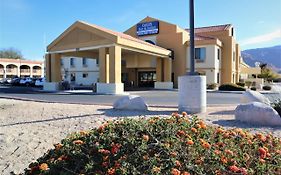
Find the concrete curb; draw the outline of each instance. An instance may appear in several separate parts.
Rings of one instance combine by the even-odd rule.
[[[72,102],[67,102],[53,101],[41,100],[29,98],[18,97],[10,96],[0,96],[0,99],[9,99],[13,100],[28,101],[36,102],[47,103],[54,103],[67,104],[71,104],[88,105],[93,105],[108,106],[112,106],[112,104],[104,103],[94,103]],[[148,107],[163,108],[178,108],[178,106],[172,105],[160,105],[152,104],[147,106],[150,106]],[[236,106],[239,104],[210,104],[206,106],[209,107],[215,107],[232,106]]]

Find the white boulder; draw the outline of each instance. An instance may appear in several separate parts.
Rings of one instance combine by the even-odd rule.
[[[125,110],[147,110],[148,108],[148,106],[143,99],[143,98],[137,95],[128,95],[130,96],[125,96],[118,99],[114,102],[113,107],[114,109]]]
[[[241,100],[240,98],[241,103],[245,103],[258,102],[264,103],[268,105],[270,105],[270,100],[262,94],[256,91],[248,90],[246,91],[242,94]]]
[[[277,111],[270,106],[263,103],[257,102],[254,102],[246,104],[241,104],[236,107],[235,112],[235,119],[240,121],[245,122],[256,125],[275,126],[281,126],[281,119]]]

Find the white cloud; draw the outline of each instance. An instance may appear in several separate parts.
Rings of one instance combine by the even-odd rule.
[[[277,39],[281,38],[281,28],[277,30],[270,33],[265,34],[249,38],[241,41],[241,46],[251,45],[254,44],[258,44],[267,42]]]

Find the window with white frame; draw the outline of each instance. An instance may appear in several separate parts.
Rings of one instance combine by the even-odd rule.
[[[221,55],[221,51],[219,47],[217,50],[217,59],[220,60]]]
[[[88,77],[88,73],[83,73],[82,76],[83,78],[87,78]]]
[[[202,47],[204,48],[195,48],[195,58],[197,61],[204,62],[206,58],[206,48]]]
[[[70,65],[71,67],[75,67],[74,62],[74,58],[70,58]]]

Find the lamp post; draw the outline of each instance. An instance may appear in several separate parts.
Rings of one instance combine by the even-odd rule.
[[[189,33],[190,31],[190,46],[189,44],[190,50],[190,72],[189,72],[185,75],[178,77],[179,101],[178,108],[179,112],[183,112],[184,111],[190,113],[198,113],[205,112],[207,104],[206,103],[206,76],[202,76],[198,75],[195,71],[195,59],[194,54],[195,56],[194,27],[194,0],[189,0],[189,4],[190,28]]]
[[[190,31],[189,29],[190,35],[190,70],[189,74],[192,75],[196,74],[195,73],[195,60],[194,55],[195,51],[194,40],[194,0],[189,0],[189,15]]]

